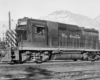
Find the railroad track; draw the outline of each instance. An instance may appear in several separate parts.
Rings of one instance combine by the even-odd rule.
[[[90,79],[95,80],[100,80],[100,76],[94,76],[96,77],[91,77],[87,78],[75,79],[78,80],[92,80]]]
[[[35,65],[33,66],[38,65],[42,65],[40,66],[45,65],[57,65],[61,64],[72,65],[70,64],[74,65],[78,65],[77,64],[81,65],[84,64],[82,65],[86,64],[89,65],[100,64],[100,61],[90,62],[92,61],[73,61],[59,60],[53,60],[51,61],[40,63],[29,62],[21,64],[17,63],[19,64],[7,63],[8,62],[4,63],[0,63],[0,66],[15,66],[19,65],[17,66],[28,65]]]
[[[79,70],[73,71],[59,72],[52,72],[52,76],[51,76],[47,79],[42,79],[45,77],[41,76],[39,77],[43,80],[100,80],[100,69],[95,69],[93,70]],[[6,80],[4,79],[9,80],[13,80],[17,79],[20,80],[20,79],[24,80],[25,79],[26,80],[27,78],[27,75],[31,75],[33,74],[29,73],[27,74],[18,74],[20,75],[16,74],[18,75],[13,75],[9,77],[10,76],[6,76],[0,77],[0,80]],[[36,77],[34,76],[32,77],[33,76],[30,76],[29,78],[28,76],[28,80],[37,79],[33,77]]]
[[[66,79],[65,80],[69,79],[67,80],[90,80],[90,79],[94,80],[99,79],[100,80],[100,69],[95,69],[93,70],[80,70],[76,71],[78,70],[74,71],[62,72],[55,72],[54,75],[55,75],[54,79],[56,80],[57,79],[62,80]]]
[[[38,78],[39,76],[37,77],[33,75],[37,74],[40,75],[40,78],[44,78],[42,79],[45,80],[96,80],[96,79],[100,80],[100,70],[99,65],[100,67],[100,62],[84,62],[86,61],[80,62],[82,61],[76,62],[63,62],[63,64],[60,60],[60,62],[53,62],[52,64],[52,60],[50,63],[45,63],[41,64],[31,63],[19,64],[13,65],[9,65],[5,66],[7,65],[2,66],[1,64],[0,69],[1,70],[4,70],[4,74],[2,71],[0,73],[0,80],[13,80],[17,79],[26,80],[27,77],[27,80],[30,80],[30,78]],[[49,76],[47,75],[46,74],[52,75],[47,79],[45,79],[44,75]],[[41,73],[41,71],[44,72],[46,73]],[[5,76],[1,76],[1,74],[3,75]],[[39,80],[41,79],[36,79]],[[42,75],[43,75],[42,77],[41,76]]]

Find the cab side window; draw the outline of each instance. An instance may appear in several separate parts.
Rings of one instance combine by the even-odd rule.
[[[37,34],[44,35],[45,33],[45,27],[43,27],[35,26],[35,33]]]

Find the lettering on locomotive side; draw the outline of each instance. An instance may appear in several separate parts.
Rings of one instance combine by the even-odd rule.
[[[71,35],[70,33],[69,38],[72,38],[80,39],[80,36],[78,35]],[[62,33],[61,36],[65,38],[68,38],[68,36],[66,34]]]
[[[78,35],[71,35],[68,37],[73,38],[80,39],[80,36]]]
[[[67,38],[67,35],[63,33],[61,34],[63,38],[64,37]]]

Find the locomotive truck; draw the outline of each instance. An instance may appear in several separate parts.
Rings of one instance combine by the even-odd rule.
[[[82,60],[98,60],[100,59],[99,52],[100,54],[99,45],[99,34],[98,30],[85,28],[84,27],[80,27],[76,25],[68,24],[57,22],[50,21],[44,20],[35,19],[24,17],[25,18],[18,19],[17,25],[15,30],[7,30],[6,35],[6,48],[7,52],[6,52],[4,57],[0,60],[2,61],[15,62],[13,63],[22,62],[41,62],[53,60],[75,60],[73,61]]]

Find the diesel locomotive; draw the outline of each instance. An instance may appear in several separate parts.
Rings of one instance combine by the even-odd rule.
[[[10,61],[15,63],[18,62],[41,62],[53,60],[75,60],[73,61],[82,60],[99,60],[100,58],[99,53],[100,55],[99,34],[98,30],[85,28],[84,27],[80,27],[76,25],[68,24],[57,22],[50,21],[44,20],[34,19],[25,17],[21,19],[18,19],[18,21],[16,25],[16,29],[14,30],[7,30],[6,35],[6,51],[5,56],[0,60],[3,61]]]

